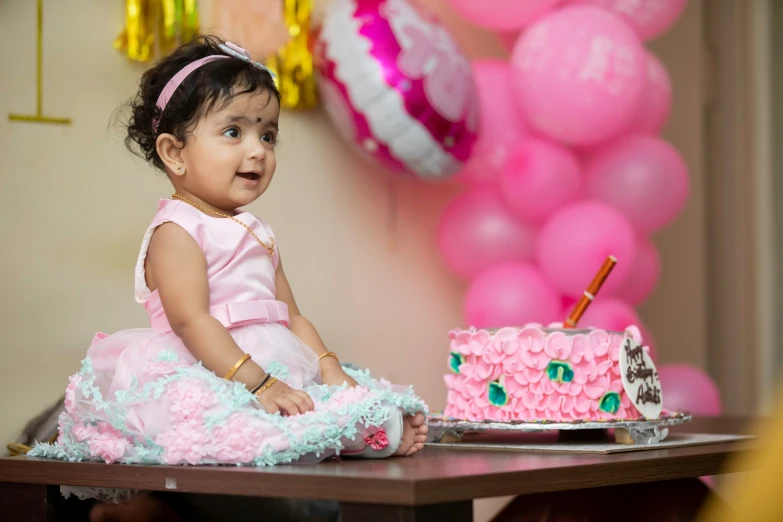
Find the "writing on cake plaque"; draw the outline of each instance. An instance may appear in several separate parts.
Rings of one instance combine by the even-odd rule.
[[[657,369],[650,356],[639,343],[629,337],[623,343],[620,353],[620,367],[624,390],[629,398],[641,415],[648,419],[655,419],[660,416],[662,409],[662,397],[660,381]]]

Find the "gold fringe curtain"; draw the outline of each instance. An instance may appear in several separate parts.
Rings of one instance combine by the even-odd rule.
[[[284,19],[289,33],[290,39],[282,49],[275,55],[266,60],[266,65],[276,73],[278,86],[281,96],[281,107],[291,109],[310,109],[317,105],[316,87],[313,67],[311,23],[315,0],[283,0]]]
[[[199,28],[198,0],[125,0],[125,29],[115,40],[114,47],[134,61],[147,62],[158,56],[164,56],[178,46],[197,37]],[[288,109],[312,109],[318,104],[312,52],[312,34],[311,29],[315,0],[278,0],[287,33],[287,41],[277,53],[268,57],[255,57],[265,59],[266,65],[277,74],[277,84],[281,94],[281,107]],[[224,21],[228,25],[236,23],[236,27],[244,29],[248,37],[256,26],[260,30],[270,23],[280,24],[273,15],[262,18],[272,6],[250,4],[256,0],[233,0],[239,2],[227,13],[232,17]],[[232,20],[242,15],[259,20]],[[243,42],[238,40],[237,45],[243,46]]]
[[[199,21],[197,0],[125,0],[125,30],[114,40],[114,47],[135,61],[146,62],[160,55],[169,54],[176,46],[191,40],[198,35]]]

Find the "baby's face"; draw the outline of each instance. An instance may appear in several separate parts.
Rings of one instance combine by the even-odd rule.
[[[184,188],[202,200],[218,208],[231,210],[247,205],[264,193],[270,183],[276,168],[275,149],[277,138],[280,107],[276,98],[267,91],[238,95],[226,106],[201,118],[192,133],[187,139],[181,153],[187,169],[181,183]]]

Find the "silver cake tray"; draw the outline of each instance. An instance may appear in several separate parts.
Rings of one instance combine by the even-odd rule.
[[[495,432],[516,433],[537,433],[551,431],[558,431],[561,438],[571,440],[592,436],[588,430],[614,430],[615,442],[625,444],[654,444],[663,441],[668,435],[668,427],[692,421],[690,413],[681,411],[661,415],[658,419],[626,419],[606,421],[580,421],[566,422],[544,421],[516,421],[504,422],[488,420],[482,421],[462,420],[432,413],[428,418],[429,433],[427,442],[440,443],[460,443],[466,433],[478,433],[483,434]]]

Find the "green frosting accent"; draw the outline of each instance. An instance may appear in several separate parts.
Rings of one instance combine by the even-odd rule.
[[[458,374],[460,373],[459,368],[465,361],[464,356],[460,354],[455,352],[451,352],[449,365],[452,371]]]
[[[492,405],[497,406],[505,406],[508,402],[508,395],[505,388],[501,382],[497,381],[489,382],[488,395],[489,401]]]
[[[606,392],[601,398],[599,404],[599,409],[605,412],[615,415],[619,409],[621,402],[620,395],[616,392]]]
[[[547,375],[550,380],[562,383],[567,383],[572,381],[574,377],[574,372],[569,363],[561,361],[551,360],[546,369]]]

